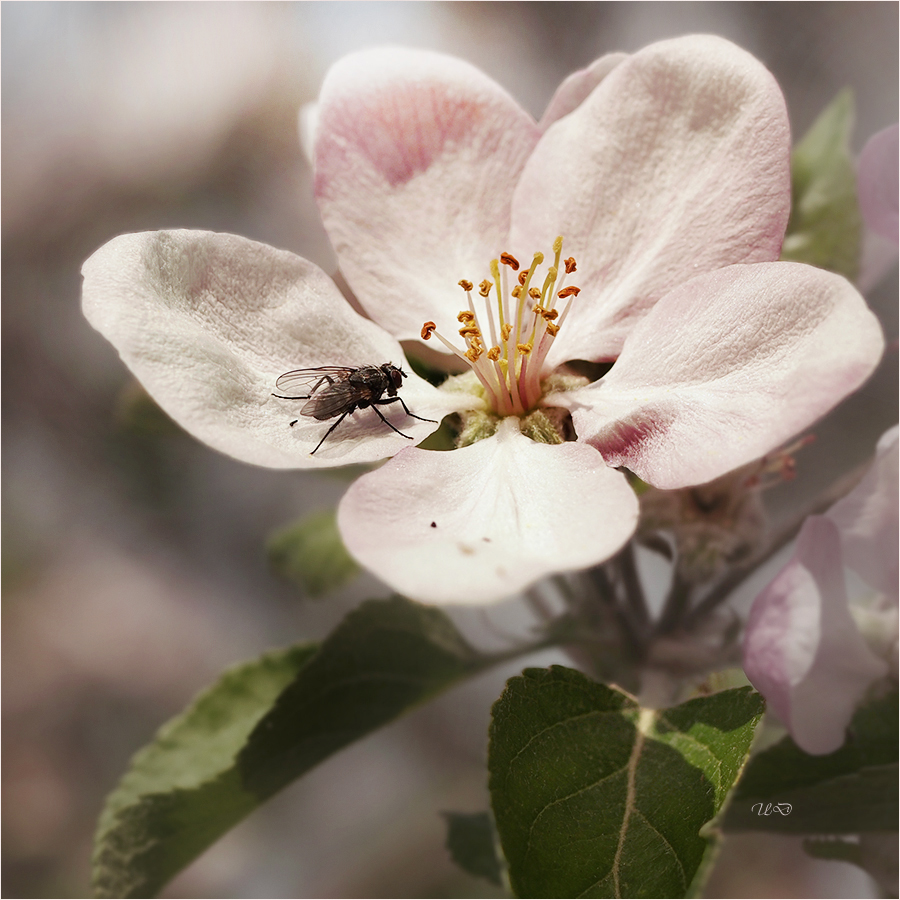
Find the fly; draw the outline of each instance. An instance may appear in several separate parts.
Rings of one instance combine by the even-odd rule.
[[[425,422],[436,422],[414,415],[397,392],[407,374],[391,363],[357,367],[329,366],[294,370],[281,375],[276,381],[276,387],[288,393],[271,395],[280,399],[309,401],[300,409],[300,414],[322,421],[338,416],[338,420],[331,425],[310,455],[314,454],[345,417],[358,409],[372,407],[381,420],[395,432],[408,439],[414,438],[404,434],[387,420],[378,407],[399,402],[408,416]],[[288,423],[292,426],[300,420],[296,419]]]

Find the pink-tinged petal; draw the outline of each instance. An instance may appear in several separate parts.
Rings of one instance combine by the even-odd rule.
[[[808,517],[798,538],[795,556],[755,601],[747,623],[744,646],[744,669],[750,681],[763,695],[786,726],[797,745],[810,754],[827,754],[842,746],[845,732],[857,705],[873,681],[885,675],[888,667],[874,656],[858,632],[848,608],[843,569],[840,538],[835,524],[825,517]]]
[[[525,167],[514,196],[510,251],[526,256],[538,249],[546,252],[556,235],[564,236],[564,253],[575,257],[579,268],[569,281],[583,289],[551,351],[553,364],[570,358],[615,359],[631,329],[665,292],[692,277],[730,264],[777,260],[790,210],[789,129],[783,97],[773,77],[755,58],[729,42],[713,36],[690,36],[651,45],[620,63],[575,111],[549,127]]]
[[[898,476],[898,429],[895,425],[879,442],[875,460],[863,479],[850,493],[831,508],[827,515],[837,526],[841,534],[845,564],[851,568],[869,585],[889,597],[896,598],[898,593],[898,549],[900,541],[898,498],[900,494],[900,480]]]
[[[488,262],[506,248],[513,187],[540,133],[535,122],[508,94],[471,64],[435,53],[398,48],[367,50],[342,59],[329,71],[321,91],[316,149],[316,194],[325,225],[348,283],[369,314],[399,339],[418,339],[424,321],[445,319],[464,307],[465,298],[457,283],[464,278],[476,283],[489,275]]]
[[[599,454],[582,444],[544,445],[522,436],[516,418],[507,418],[493,437],[451,452],[431,452],[410,448],[352,485],[340,504],[337,521],[348,549],[357,560],[393,588],[410,597],[429,603],[476,604],[508,597],[547,574],[592,566],[612,556],[634,532],[638,513],[637,499],[623,476],[605,466]]]
[[[341,424],[339,433],[313,457],[309,455],[331,423],[300,415],[304,402],[273,398],[276,378],[288,370],[317,366],[354,366],[405,362],[399,344],[375,324],[356,314],[321,270],[301,257],[232,235],[192,231],[133,233],[114,238],[84,263],[83,310],[90,323],[116,347],[125,363],[168,414],[188,431],[217,450],[249,463],[273,467],[306,467],[374,461],[389,456],[411,443],[382,424],[371,409],[358,411]],[[438,420],[459,402],[411,373],[400,393],[414,414]],[[422,440],[438,426],[406,417],[396,402],[384,410],[392,422],[416,440]]]
[[[589,66],[573,73],[564,80],[553,96],[538,124],[543,132],[552,124],[578,107],[601,81],[620,63],[629,57],[627,53],[609,53],[595,61]]]
[[[801,264],[779,262],[733,266],[693,279],[661,299],[630,335],[617,362],[603,380],[578,391],[551,396],[547,401],[570,408],[579,438],[595,445],[610,466],[626,466],[656,488],[673,489],[704,483],[764,455],[817,420],[865,381],[878,362],[884,346],[880,326],[854,287],[841,276]]]
[[[858,288],[863,294],[867,294],[880,284],[897,263],[898,255],[898,246],[897,242],[885,238],[868,229],[864,229],[862,236],[862,244],[859,271],[855,281]]]
[[[900,164],[900,144],[898,140],[898,125],[894,124],[871,137],[863,149],[858,162],[858,193],[861,213],[867,226],[874,232],[898,244],[898,168]]]

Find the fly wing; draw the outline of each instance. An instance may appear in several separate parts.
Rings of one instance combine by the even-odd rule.
[[[316,392],[329,385],[347,379],[356,369],[351,367],[327,366],[315,368],[307,368],[290,371],[278,377],[275,383],[277,388],[291,399],[308,399]]]
[[[356,408],[356,404],[360,396],[358,387],[348,380],[344,379],[327,385],[316,391],[312,397],[303,407],[300,411],[301,415],[313,417],[319,420],[325,420],[341,414],[352,412]]]

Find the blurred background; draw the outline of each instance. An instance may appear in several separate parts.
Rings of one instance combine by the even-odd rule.
[[[121,232],[180,227],[232,232],[301,254],[331,272],[335,265],[312,198],[311,173],[297,140],[297,109],[314,98],[331,62],[363,46],[389,43],[442,50],[471,60],[507,88],[537,118],[564,76],[610,50],[633,51],[654,40],[695,32],[716,32],[760,57],[782,85],[797,138],[843,86],[856,92],[855,152],[872,133],[896,121],[898,104],[898,6],[894,3],[493,3],[489,2],[113,3],[2,3],[3,570],[3,895],[11,897],[84,897],[88,891],[91,834],[102,803],[136,750],[226,666],[293,641],[324,636],[360,600],[388,592],[367,577],[318,602],[272,574],[263,549],[268,535],[306,512],[333,507],[346,487],[340,477],[255,469],[217,454],[143,409],[128,370],[80,314],[80,265],[98,246]],[[487,807],[485,756],[489,707],[519,663],[467,684],[328,761],[255,814],[183,873],[165,893],[173,897],[447,897],[491,895],[492,888],[456,870],[445,852],[442,810],[476,811]],[[816,430],[820,440],[800,458],[800,476],[780,502],[789,505],[836,473],[862,462],[897,416],[897,264],[867,295],[885,328],[890,348],[875,379]],[[795,839],[751,836],[729,839],[707,893],[724,897],[878,896],[868,878],[848,864],[807,860]],[[528,626],[516,601],[456,616],[468,634],[502,640],[506,629]],[[531,663],[567,662],[561,654],[545,654]]]

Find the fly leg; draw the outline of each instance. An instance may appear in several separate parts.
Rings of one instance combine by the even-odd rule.
[[[398,434],[407,439],[413,440],[412,436],[403,434],[402,432],[387,420],[378,408],[378,406],[375,403],[371,404],[372,408],[383,422]],[[400,400],[399,396],[386,400],[375,402],[380,405],[384,405],[395,400]]]
[[[314,455],[315,453],[322,445],[327,438],[337,427],[350,412],[355,411],[351,409],[343,413],[334,424],[331,425],[313,451],[311,451],[310,455]]]
[[[375,401],[379,405],[384,405],[395,402],[400,402],[402,407],[407,415],[421,421],[431,422],[436,424],[437,421],[417,416],[410,411],[403,400],[400,396],[395,396],[387,399]]]

